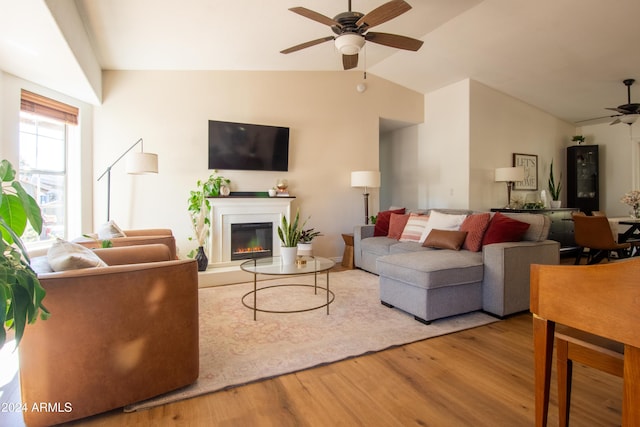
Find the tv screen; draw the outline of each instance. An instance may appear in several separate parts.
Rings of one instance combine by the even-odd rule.
[[[283,127],[239,123],[209,120],[209,140],[208,165],[209,169],[252,170],[277,171],[288,171],[289,128]]]

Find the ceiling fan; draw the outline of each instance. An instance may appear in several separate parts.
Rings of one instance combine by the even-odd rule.
[[[348,70],[358,66],[358,55],[361,49],[367,41],[391,47],[413,51],[418,51],[424,42],[409,37],[393,34],[367,31],[371,28],[393,19],[411,9],[410,5],[403,0],[392,0],[365,14],[351,10],[351,0],[348,0],[348,11],[340,13],[333,18],[328,17],[319,13],[303,7],[294,7],[289,10],[302,16],[320,23],[330,26],[336,36],[328,36],[300,44],[281,51],[284,55],[331,40],[335,40],[335,45],[342,55],[344,69]]]
[[[601,117],[594,119],[584,120],[577,123],[606,118],[616,118],[609,124],[611,125],[622,123],[632,125],[640,116],[640,103],[631,103],[630,91],[630,87],[635,83],[635,79],[626,79],[622,82],[627,88],[627,96],[628,94],[627,104],[623,104],[616,107],[607,107],[606,109],[618,112],[619,114]]]

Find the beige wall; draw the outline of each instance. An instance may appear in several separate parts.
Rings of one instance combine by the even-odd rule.
[[[374,76],[367,78],[368,91],[359,94],[354,87],[361,81],[361,72],[260,72],[106,71],[103,75],[103,104],[95,109],[94,138],[94,168],[96,177],[137,139],[143,137],[145,150],[159,154],[159,174],[143,176],[126,175],[124,163],[116,165],[112,171],[111,218],[124,227],[168,227],[174,230],[182,255],[195,246],[188,238],[192,234],[186,210],[186,199],[198,179],[206,179],[211,172],[207,168],[207,125],[209,119],[287,126],[291,128],[289,173],[270,172],[220,171],[222,175],[232,180],[232,191],[267,191],[281,176],[289,180],[291,194],[297,197],[293,207],[299,206],[303,217],[312,216],[308,224],[325,234],[313,244],[317,254],[328,256],[341,256],[343,248],[341,233],[352,232],[354,224],[361,223],[363,214],[361,190],[350,187],[350,171],[365,169],[378,169],[379,118],[383,117],[400,121],[418,123],[424,119],[423,95]],[[106,220],[106,182],[100,181],[95,184],[95,226]],[[378,191],[372,191],[371,206],[378,206]]]
[[[506,205],[506,184],[494,182],[494,170],[498,167],[512,166],[512,153],[534,154],[538,156],[538,192],[531,192],[531,197],[537,198],[540,190],[546,189],[550,162],[552,158],[564,170],[566,142],[575,131],[573,126],[523,102],[472,80],[466,79],[427,94],[425,98],[425,123],[384,136],[383,145],[386,155],[394,161],[380,161],[384,172],[393,177],[393,198],[388,199],[389,204],[411,208],[425,208],[440,207],[485,210]],[[529,192],[516,191],[512,197],[524,199]]]
[[[541,190],[547,190],[550,162],[554,160],[554,176],[560,170],[565,170],[567,142],[575,132],[574,126],[517,99],[488,87],[475,81],[471,81],[470,90],[471,108],[469,204],[474,209],[488,209],[506,205],[506,184],[494,182],[494,168],[512,166],[512,153],[519,153],[538,155],[538,192],[516,191],[512,192],[512,198],[526,199],[527,194],[536,201]],[[566,191],[562,191],[561,197],[566,207]],[[563,173],[563,187],[566,188],[566,173]]]

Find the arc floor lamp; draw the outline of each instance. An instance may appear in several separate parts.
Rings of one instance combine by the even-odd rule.
[[[126,171],[130,174],[147,174],[158,173],[158,158],[157,154],[151,153],[145,153],[143,147],[143,138],[140,138],[122,154],[99,176],[98,181],[100,181],[106,174],[107,178],[107,221],[110,221],[110,199],[111,177],[111,169],[114,166],[137,145],[140,144],[140,152],[131,153],[127,159]]]

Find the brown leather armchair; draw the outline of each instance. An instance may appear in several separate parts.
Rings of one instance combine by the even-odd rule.
[[[27,408],[23,418],[28,426],[43,426],[61,423],[96,414],[159,395],[195,382],[199,372],[197,264],[195,260],[174,260],[168,247],[162,244],[103,249],[94,251],[110,266],[42,274],[38,277],[47,293],[44,303],[51,313],[51,318],[28,326],[19,347],[21,392],[23,403]],[[32,411],[34,405],[49,404],[49,410]]]

